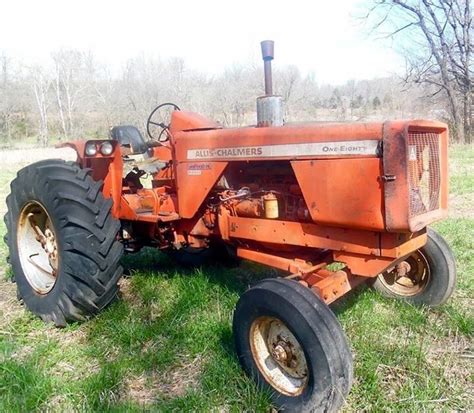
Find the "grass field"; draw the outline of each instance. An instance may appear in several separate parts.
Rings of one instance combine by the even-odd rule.
[[[56,329],[43,323],[24,309],[16,300],[15,286],[9,282],[5,248],[2,243],[0,250],[4,271],[0,285],[0,412],[53,411],[270,411],[268,395],[261,393],[243,373],[234,354],[231,327],[232,312],[240,294],[259,279],[274,275],[273,270],[247,263],[232,269],[216,266],[188,270],[175,266],[168,257],[150,250],[123,259],[130,276],[121,280],[121,297],[96,318],[82,324],[73,324],[64,329]],[[355,380],[344,411],[447,411],[474,410],[474,348],[473,344],[474,272],[473,246],[474,242],[474,148],[457,146],[451,149],[451,217],[435,226],[446,238],[456,254],[458,271],[458,287],[450,301],[438,310],[427,310],[384,299],[370,289],[362,288],[333,306],[349,338],[354,356]],[[19,155],[17,162],[11,162],[0,171],[1,210],[5,208],[3,200],[16,170],[29,160]],[[2,237],[5,229],[2,221],[0,228]]]

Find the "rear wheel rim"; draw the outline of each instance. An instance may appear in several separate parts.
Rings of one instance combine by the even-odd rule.
[[[281,393],[291,396],[297,396],[301,394],[307,386],[308,380],[308,366],[303,349],[297,339],[284,323],[276,317],[266,316],[261,316],[254,320],[250,329],[250,345],[253,358],[259,370],[269,384]]]
[[[30,286],[39,294],[48,294],[53,288],[57,279],[59,260],[58,248],[56,232],[51,219],[45,207],[37,201],[30,201],[21,210],[19,216],[17,234],[17,243],[20,262],[23,272]]]
[[[418,295],[424,291],[428,285],[431,279],[431,273],[428,261],[424,254],[420,250],[416,251],[405,260],[397,265],[393,270],[383,273],[379,278],[382,284],[390,291],[397,295],[407,297]]]

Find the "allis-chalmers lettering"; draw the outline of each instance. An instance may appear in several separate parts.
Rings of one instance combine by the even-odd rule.
[[[217,158],[253,156],[261,156],[263,153],[263,147],[243,147],[241,148],[231,148],[209,149],[199,149],[194,152],[196,159],[201,158]]]
[[[191,149],[187,151],[187,159],[219,159],[271,157],[271,158],[321,156],[332,156],[336,155],[349,156],[377,156],[378,140],[371,140],[349,141],[339,142],[327,142],[323,143],[315,142],[284,144],[267,145],[261,146],[248,146],[224,148],[209,148]]]

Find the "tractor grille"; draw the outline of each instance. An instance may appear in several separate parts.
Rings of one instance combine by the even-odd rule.
[[[409,132],[408,137],[408,165],[410,217],[412,217],[432,211],[437,210],[440,206],[440,187],[441,183],[440,166],[440,138],[437,133],[421,132]]]

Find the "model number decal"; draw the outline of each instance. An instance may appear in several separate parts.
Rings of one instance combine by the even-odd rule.
[[[210,170],[212,166],[208,163],[190,163],[188,166],[188,175],[193,176],[197,176],[201,175],[203,170]]]
[[[315,156],[354,155],[377,156],[379,140],[362,140],[360,141],[350,141],[315,143],[305,143],[239,147],[191,149],[187,151],[187,159],[215,159],[238,158],[267,157],[288,157]]]

